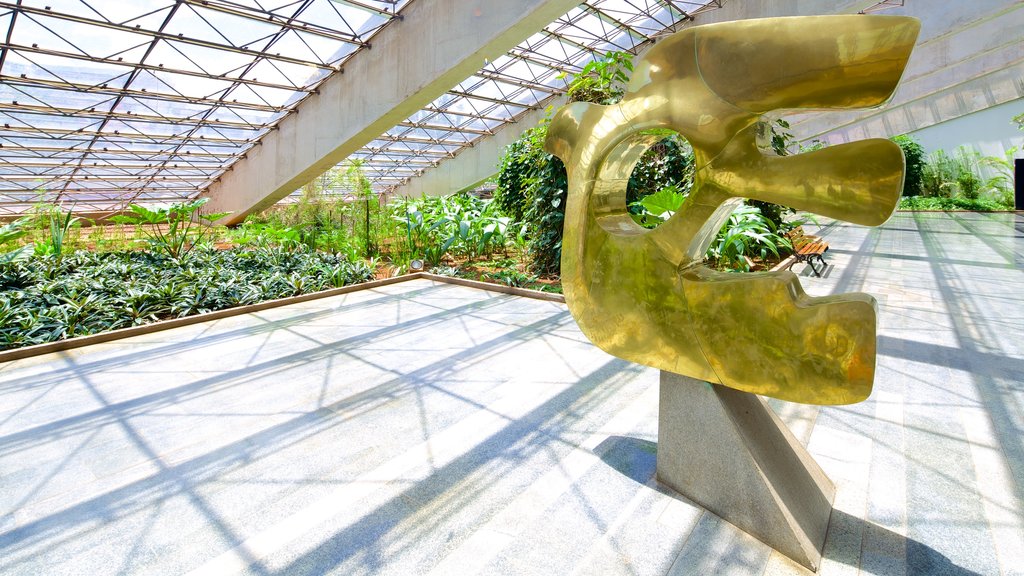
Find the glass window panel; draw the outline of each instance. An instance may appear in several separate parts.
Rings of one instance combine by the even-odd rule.
[[[157,42],[145,63],[154,66],[162,65],[167,68],[213,75],[237,75],[237,71],[243,68],[254,60],[254,55],[237,53],[209,47],[193,45],[182,42],[168,42],[164,40]]]
[[[133,25],[138,19],[151,12],[156,12],[156,16],[165,17],[169,8],[175,4],[174,0],[133,0],[129,3],[122,0],[88,0],[88,4],[78,0],[23,0],[24,5],[42,8],[48,6],[54,11],[97,20],[107,19],[119,22],[131,21]]]
[[[0,116],[0,123],[9,125],[13,127],[24,126],[42,130],[50,129],[67,130],[86,130],[100,126],[100,119],[58,115],[3,112]]]
[[[216,78],[204,78],[171,73],[166,71],[154,71],[142,70],[132,82],[130,88],[141,92],[143,91],[171,95],[178,95],[197,98],[204,98],[215,97],[231,88],[232,82]]]
[[[86,54],[103,57],[116,55],[146,42],[149,37],[143,34],[107,28],[36,14],[23,14],[18,17],[11,39],[11,43],[29,47],[36,43],[39,48],[79,54]]]
[[[293,98],[297,98],[305,93],[288,90],[284,90],[250,85],[240,84],[228,92],[225,100],[232,101],[236,100],[239,102],[258,105],[273,106],[284,106]]]
[[[227,46],[244,47],[258,50],[264,47],[269,37],[279,30],[280,26],[267,22],[224,13],[198,6],[188,5],[180,7],[165,31],[176,36],[180,34],[186,37]]]
[[[328,63],[336,61],[353,52],[357,46],[351,43],[319,35],[292,29],[283,33],[281,37],[269,48],[268,52],[281,54],[313,62],[321,62]],[[348,29],[334,29],[346,34]]]
[[[277,61],[272,61],[260,58],[251,69],[244,74],[243,78],[289,87],[293,86],[300,87],[306,85],[310,77],[318,69],[314,67]]]
[[[16,101],[20,103],[36,105],[43,103],[66,109],[90,110],[94,108],[98,111],[108,111],[113,102],[113,98],[109,95],[62,91],[57,89],[29,86],[6,84],[0,84],[0,101],[7,103],[12,103]]]
[[[19,77],[23,74],[28,78],[86,85],[96,85],[113,82],[119,78],[126,79],[133,69],[130,65],[125,65],[91,62],[57,56],[29,53],[13,50],[8,53],[3,69],[6,75]],[[123,85],[123,79],[117,85]]]

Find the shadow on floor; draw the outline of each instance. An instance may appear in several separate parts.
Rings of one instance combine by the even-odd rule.
[[[979,573],[955,564],[947,557],[933,548],[866,520],[836,509],[831,517],[823,555],[824,559],[852,566],[870,574],[904,573],[910,576],[980,576]],[[610,467],[639,484],[649,485],[653,483],[656,472],[657,443],[649,440],[619,436],[610,436],[594,448],[594,453]],[[695,506],[689,499],[659,484],[661,491]],[[709,550],[708,554],[720,554],[721,550]],[[684,544],[683,551],[688,551]]]

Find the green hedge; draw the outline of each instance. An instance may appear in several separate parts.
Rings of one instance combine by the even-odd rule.
[[[278,247],[265,247],[254,250],[196,250],[176,260],[165,255],[139,251],[97,253],[80,251],[67,255],[61,260],[39,257],[0,266],[0,350],[42,343],[195,314],[328,289],[372,279],[372,269],[362,261],[354,262],[327,253],[286,251]]]
[[[983,198],[975,199],[970,199],[959,197],[933,197],[914,196],[910,197],[901,197],[899,205],[900,210],[928,211],[959,210],[988,212],[993,211],[1007,211],[1012,209],[992,200]]]

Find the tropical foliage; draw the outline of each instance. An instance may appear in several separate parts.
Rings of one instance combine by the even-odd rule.
[[[32,219],[24,217],[0,226],[0,246],[11,244],[24,236],[28,233],[27,226]],[[33,244],[25,244],[9,250],[0,251],[0,265],[27,258],[31,255],[34,248]]]
[[[207,240],[208,226],[197,222],[201,220],[209,224],[227,215],[227,212],[210,214],[196,214],[208,202],[208,198],[201,199],[153,208],[132,204],[126,214],[116,215],[110,219],[116,223],[141,226],[151,250],[162,253],[174,260],[179,260],[190,252],[193,248]]]
[[[710,264],[720,269],[745,272],[750,270],[753,257],[765,261],[771,256],[777,259],[782,259],[784,251],[792,251],[792,246],[789,240],[781,234],[779,228],[755,206],[741,204],[733,211],[710,247],[706,257]]]
[[[937,197],[914,196],[900,198],[899,209],[903,210],[926,211],[972,211],[985,212],[1004,211],[1008,209],[1006,205],[992,200],[982,198],[978,199],[970,199],[959,197]]]
[[[394,235],[390,255],[394,261],[407,262],[414,259],[423,260],[428,266],[438,266],[446,254],[467,259],[489,257],[498,250],[505,254],[514,228],[512,218],[502,215],[494,201],[481,199],[470,194],[457,194],[444,197],[433,197],[423,196],[417,199],[404,198],[395,201],[389,208],[393,224]]]
[[[494,201],[513,219],[523,222],[532,270],[537,273],[557,274],[560,266],[562,233],[568,183],[565,169],[560,160],[545,151],[544,146],[550,117],[523,133],[517,141],[507,147],[500,162]],[[631,176],[627,189],[627,201],[630,211],[638,221],[653,226],[662,220],[645,212],[641,199],[672,185],[678,193],[686,194],[692,185],[693,165],[692,152],[683,138],[670,131],[660,131],[664,138],[644,154]],[[632,67],[632,55],[624,52],[612,52],[592,62],[568,80],[568,101],[582,101],[607,105],[621,101]]]
[[[942,150],[937,150],[926,157],[921,174],[921,196],[934,198],[960,199],[970,201],[980,200],[999,206],[1004,210],[1013,207],[1013,159],[1016,149],[1012,148],[1006,152],[1005,157],[985,156],[970,147],[962,146],[950,155]]]
[[[906,169],[903,192],[903,196],[915,196],[922,193],[922,186],[923,175],[927,165],[927,159],[924,149],[918,142],[908,135],[900,135],[892,138],[893,142],[899,145],[904,154]]]
[[[235,249],[222,251],[197,249],[175,257],[163,252],[133,251],[99,253],[79,251],[66,255],[58,265],[55,275],[32,260],[21,260],[0,266],[0,349],[36,344],[236,306],[307,293],[369,280],[373,273],[366,263],[319,252],[293,252],[273,245],[252,250]]]

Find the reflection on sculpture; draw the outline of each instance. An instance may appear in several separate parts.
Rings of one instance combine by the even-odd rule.
[[[880,225],[892,214],[901,192],[905,165],[900,147],[886,140],[866,140],[787,157],[766,156],[757,149],[755,139],[761,114],[774,110],[860,108],[883,104],[896,88],[919,31],[918,20],[906,17],[853,15],[747,20],[689,28],[658,43],[639,61],[622,103],[607,106],[574,102],[553,117],[546,146],[567,165],[569,188],[562,253],[562,280],[569,308],[586,335],[602,349],[628,360],[752,393],[813,404],[845,404],[861,401],[871,393],[875,362],[875,300],[864,293],[808,298],[795,275],[787,271],[739,275],[714,271],[701,265],[704,252],[740,197],[760,199],[863,225]],[[627,215],[625,197],[629,175],[643,152],[661,137],[642,133],[653,128],[673,128],[692,143],[697,167],[693,191],[674,217],[652,231],[640,227]]]

